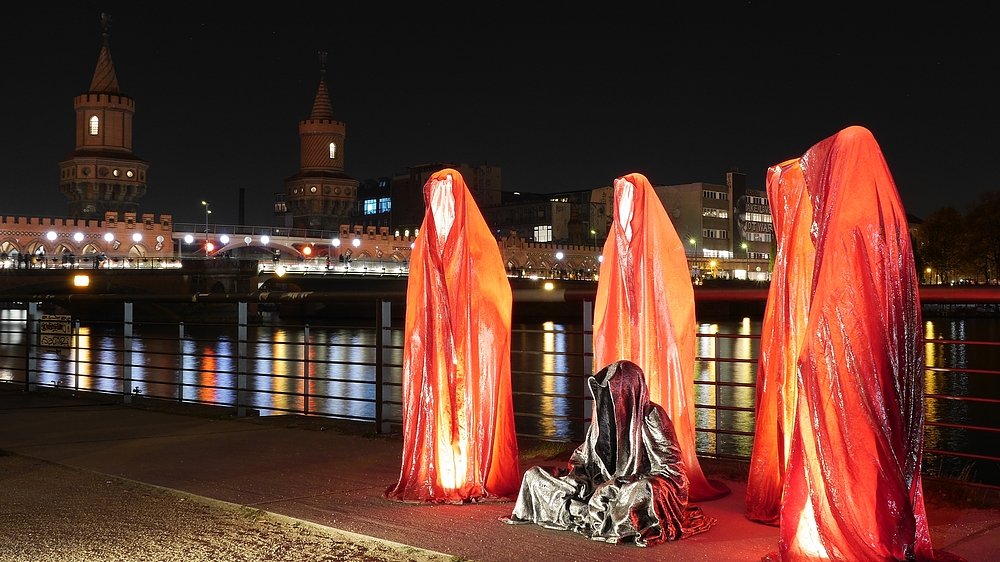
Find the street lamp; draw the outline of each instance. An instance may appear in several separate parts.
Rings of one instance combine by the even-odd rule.
[[[749,274],[749,256],[748,245],[746,242],[742,242],[744,243],[741,243],[741,248],[745,250],[746,256],[746,261],[747,265],[746,270],[746,276],[748,281],[750,277]]]
[[[591,230],[590,232],[594,240],[594,250],[596,254],[597,248],[597,235],[596,230],[592,229]]]
[[[336,258],[339,263],[340,254],[339,256],[339,249],[341,245],[341,242],[339,238],[333,238],[331,241],[331,247],[336,249],[337,254]],[[330,252],[331,254],[334,252]]]
[[[203,200],[201,202],[205,209],[205,231],[206,253],[206,257],[209,252],[208,248],[209,234],[209,216],[211,212],[209,208],[209,203]]]

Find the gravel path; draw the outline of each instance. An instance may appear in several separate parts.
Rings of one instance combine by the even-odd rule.
[[[261,511],[34,459],[0,452],[0,561],[198,561],[359,561],[363,562],[444,561],[449,557],[344,532]]]

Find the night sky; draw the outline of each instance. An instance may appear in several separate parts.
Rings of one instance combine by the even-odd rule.
[[[247,223],[270,225],[274,192],[283,191],[283,180],[299,171],[297,121],[308,118],[319,80],[317,50],[329,51],[327,81],[336,118],[347,123],[346,173],[360,180],[405,172],[407,166],[440,161],[501,166],[504,191],[565,191],[597,188],[630,171],[644,172],[655,185],[701,181],[724,184],[726,171],[736,168],[747,174],[749,187],[763,190],[766,167],[803,154],[811,145],[852,124],[868,126],[882,147],[908,212],[923,217],[948,204],[963,212],[984,191],[997,189],[994,169],[998,152],[1000,60],[995,29],[985,13],[942,8],[852,11],[827,3],[827,10],[782,10],[745,3],[629,11],[616,2],[595,11],[578,2],[562,8],[502,3],[449,4],[368,2],[272,3],[252,10],[247,3],[127,2],[38,2],[4,10],[1,102],[4,130],[0,146],[0,215],[66,216],[68,204],[59,192],[58,161],[74,150],[73,96],[88,90],[101,47],[100,13],[112,15],[111,51],[122,92],[136,100],[134,153],[150,163],[148,193],[140,202],[140,212],[171,213],[176,221],[204,221],[202,198],[212,202],[212,222],[235,224],[239,187],[247,188]]]

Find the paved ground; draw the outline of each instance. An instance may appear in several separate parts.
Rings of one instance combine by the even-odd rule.
[[[382,500],[381,492],[396,481],[400,464],[401,440],[366,434],[367,428],[320,418],[266,418],[237,421],[219,409],[154,402],[123,406],[107,396],[71,395],[51,390],[29,394],[12,385],[0,384],[0,450],[8,452],[0,457],[0,560],[450,560],[662,560],[757,560],[777,547],[778,529],[748,522],[742,515],[745,485],[735,473],[716,466],[713,477],[726,479],[733,491],[729,497],[701,504],[706,513],[720,520],[712,531],[686,540],[645,549],[592,542],[572,533],[552,531],[533,526],[508,526],[497,520],[511,511],[510,503],[451,506],[407,505]],[[929,511],[934,546],[973,561],[996,559],[1000,553],[1000,514],[994,509],[974,509],[952,490],[950,499],[932,502]],[[560,463],[548,458],[553,451],[527,444],[523,466]]]

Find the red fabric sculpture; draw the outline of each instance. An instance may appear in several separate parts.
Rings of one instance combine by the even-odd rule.
[[[777,248],[763,324],[756,393],[755,437],[747,490],[746,513],[751,520],[774,525],[779,525],[782,491],[796,409],[798,361],[805,337],[808,307],[811,297],[815,249],[809,234],[813,219],[812,206],[797,159],[769,168],[767,177],[768,193],[777,244]]]
[[[729,489],[723,483],[706,480],[696,455],[694,383],[695,341],[696,331],[693,290],[684,247],[654,190],[643,175],[634,173],[617,179],[614,186],[614,223],[604,248],[595,308],[594,343],[594,360],[596,365],[607,365],[623,359],[636,363],[645,373],[651,400],[664,408],[673,423],[690,485],[690,499],[698,502],[728,495]]]
[[[750,518],[774,522],[776,508],[781,527],[780,554],[781,560],[933,560],[920,477],[923,422],[923,363],[915,270],[905,213],[881,151],[869,130],[853,126],[817,144],[798,159],[770,169],[767,187],[778,239],[778,250],[761,345],[757,423],[747,507]]]
[[[403,457],[399,482],[385,493],[387,498],[400,501],[461,503],[515,496],[521,484],[512,404],[510,362],[511,290],[497,244],[458,171],[448,168],[432,175],[424,187],[425,217],[411,255],[407,294],[403,372]]]

